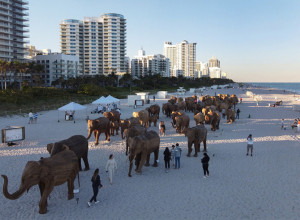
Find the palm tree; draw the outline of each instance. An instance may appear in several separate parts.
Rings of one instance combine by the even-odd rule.
[[[4,87],[3,84],[4,86],[4,81],[6,82],[4,75],[4,74],[6,71],[7,65],[7,61],[5,60],[0,60],[0,72],[2,77],[1,82],[1,87],[2,91]]]
[[[29,63],[22,63],[18,61],[14,61],[14,65],[16,70],[17,73],[18,71],[19,79],[19,87],[21,92],[23,80],[23,74],[26,73],[27,73],[29,65],[27,64]]]

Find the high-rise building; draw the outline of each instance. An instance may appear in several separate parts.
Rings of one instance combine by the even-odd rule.
[[[28,7],[28,1],[24,0],[0,0],[0,59],[11,61],[16,60],[24,60],[24,54],[25,52],[24,47],[24,43],[26,43],[25,38],[30,37],[24,34],[30,31],[26,27],[30,26],[26,23],[28,20],[28,11],[27,13]]]
[[[86,75],[90,75],[109,74],[113,72],[126,72],[126,62],[125,58],[126,52],[126,20],[123,15],[112,13],[104,14],[100,17],[86,17],[82,21],[70,19],[63,21],[60,26],[61,28],[61,52],[67,54],[79,56],[79,61],[81,65],[81,74]]]
[[[164,47],[164,55],[168,58],[170,59],[170,66],[171,64],[170,71],[172,76],[177,76],[181,74],[186,77],[193,78],[198,76],[194,75],[196,74],[195,66],[196,58],[196,43],[188,43],[188,41],[184,41],[175,45],[174,45],[170,42],[165,42]]]
[[[209,61],[209,67],[216,67],[220,68],[220,62],[214,55]]]
[[[66,80],[73,77],[77,77],[79,72],[79,60],[78,56],[71,55],[67,55],[62,53],[49,53],[51,54],[43,55],[38,55],[34,57],[34,59],[37,63],[42,65],[44,70],[45,71],[41,74],[41,78],[44,83],[45,86],[51,86],[52,82],[62,77],[62,78]]]
[[[136,56],[135,57],[135,58],[131,60],[131,75],[137,77],[139,77],[149,75],[153,75],[160,74],[164,77],[169,77],[170,75],[169,68],[170,70],[169,59],[165,57],[166,56],[160,54],[150,55],[145,55],[145,51],[143,50],[139,50],[138,54],[140,55]]]

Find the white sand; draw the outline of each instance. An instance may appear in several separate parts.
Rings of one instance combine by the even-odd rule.
[[[54,188],[48,203],[48,212],[44,215],[38,214],[40,195],[38,186],[33,187],[19,199],[14,201],[7,200],[1,192],[0,201],[1,219],[182,219],[300,219],[300,134],[293,131],[290,126],[294,118],[300,117],[300,113],[292,110],[292,104],[297,102],[292,94],[283,94],[281,90],[265,89],[251,89],[255,93],[261,95],[263,99],[259,106],[240,89],[228,89],[224,90],[212,90],[205,92],[212,95],[216,92],[221,93],[236,94],[243,99],[243,103],[236,106],[241,109],[240,118],[233,125],[226,124],[226,120],[221,119],[220,130],[214,132],[208,131],[208,153],[211,158],[209,168],[211,177],[204,179],[201,163],[202,152],[198,158],[186,157],[187,145],[186,136],[175,133],[175,129],[171,127],[170,119],[161,114],[160,120],[166,121],[166,136],[161,138],[161,148],[159,158],[160,163],[158,168],[148,167],[143,167],[142,175],[136,175],[133,171],[133,177],[129,178],[127,174],[129,165],[125,152],[125,141],[118,136],[111,137],[111,142],[104,141],[104,135],[100,136],[100,144],[95,147],[93,136],[90,140],[89,161],[91,170],[86,172],[80,172],[81,185],[79,194],[75,194],[75,198],[79,198],[78,205],[75,199],[67,201],[67,188],[66,184]],[[8,176],[8,189],[11,194],[18,189],[23,169],[28,160],[39,160],[40,156],[47,157],[46,144],[64,139],[76,134],[88,135],[87,126],[85,120],[85,111],[76,112],[76,123],[63,120],[63,113],[60,113],[60,123],[57,122],[58,111],[48,111],[39,116],[37,124],[27,124],[28,118],[16,116],[9,118],[0,118],[0,129],[9,125],[26,126],[26,139],[12,148],[0,143],[0,173]],[[165,173],[163,155],[164,148],[169,147],[177,142],[181,145],[183,151],[180,170],[171,169],[169,173]],[[95,168],[100,168],[100,174],[104,188],[99,190],[98,199],[100,203],[88,208],[87,201],[92,197],[91,177]],[[114,177],[114,184],[110,186],[104,168],[110,153],[113,153],[118,164],[118,170]],[[254,139],[254,157],[246,156],[246,138],[252,132]],[[126,100],[121,100],[122,118],[126,118],[131,116],[133,108],[127,106]],[[283,100],[283,106],[273,108],[267,107],[268,103],[274,103],[276,96],[278,100]],[[285,118],[286,130],[280,130],[281,118]],[[191,118],[190,126],[194,126],[196,122],[192,118],[193,113],[187,113]],[[162,104],[167,101],[156,99],[156,103]],[[89,104],[87,113],[94,107]],[[89,114],[92,119],[100,116]],[[2,187],[3,181],[1,177],[0,183]],[[150,128],[158,131],[157,127]],[[154,159],[151,155],[151,164]]]

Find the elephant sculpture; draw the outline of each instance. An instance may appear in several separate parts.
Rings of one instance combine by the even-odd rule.
[[[114,133],[115,131],[117,136],[119,132],[119,126],[120,128],[119,123],[118,121],[111,121],[110,124],[111,133],[110,133],[113,137],[114,135]]]
[[[115,110],[111,110],[110,112],[105,112],[104,111],[103,116],[107,118],[111,121],[116,121],[120,122],[120,114],[119,112]]]
[[[221,119],[219,114],[216,112],[210,112],[206,115],[205,116],[205,123],[207,124],[211,124],[211,130],[214,131],[217,129],[219,129],[220,119]]]
[[[175,122],[175,125],[172,121],[171,123],[174,128],[176,128],[176,131],[179,133],[183,133],[183,130],[189,127],[189,125],[190,119],[188,115],[182,114],[184,115],[179,115],[175,117],[176,124]]]
[[[198,152],[200,152],[200,146],[201,142],[203,142],[204,148],[204,152],[208,151],[207,150],[206,144],[207,136],[207,130],[203,124],[202,124],[194,127],[185,129],[184,132],[188,140],[188,153],[187,155],[189,158],[192,151],[192,145],[194,144],[195,153],[194,156],[196,157],[198,156]]]
[[[98,145],[99,138],[101,133],[105,133],[107,142],[108,141],[110,141],[110,122],[108,118],[104,117],[101,117],[94,120],[88,120],[88,127],[89,131],[88,135],[87,140],[89,139],[93,131],[94,132],[95,140],[96,138],[95,145]]]
[[[194,114],[194,119],[196,123],[196,125],[203,124],[205,122],[205,118],[203,114],[201,112],[197,113],[195,116]]]
[[[133,112],[132,116],[133,114],[133,118],[134,117],[139,119],[141,125],[147,127],[148,127],[149,117],[149,112],[146,110],[142,110],[138,112]]]
[[[150,116],[155,115],[157,116],[157,119],[159,119],[160,110],[160,106],[156,104],[155,105],[151,105],[149,108],[149,114]]]
[[[146,129],[140,125],[136,125],[136,126],[131,127],[127,129],[124,131],[126,139],[126,155],[128,155],[128,150],[129,146],[128,144],[129,138],[131,138],[145,133],[146,131]]]
[[[55,143],[51,143],[47,145],[47,150],[51,156],[52,156],[64,150],[64,145],[68,146],[69,149],[75,153],[78,158],[79,169],[81,172],[82,168],[81,163],[81,158],[83,159],[85,166],[85,171],[89,170],[88,153],[88,142],[86,138],[84,136],[80,135],[74,135],[67,139]]]
[[[2,175],[4,182],[3,189],[3,193],[6,198],[11,200],[15,200],[22,196],[26,190],[28,191],[31,187],[38,184],[40,189],[41,199],[39,203],[39,213],[44,215],[47,211],[47,199],[49,195],[52,191],[55,186],[61,185],[68,181],[68,200],[72,199],[74,196],[73,189],[74,191],[74,181],[79,171],[78,160],[77,156],[73,151],[69,150],[67,146],[63,145],[65,146],[65,150],[54,155],[48,158],[42,158],[38,161],[28,161],[23,171],[22,175],[21,184],[18,190],[12,194],[9,193],[7,189],[8,183],[8,179],[6,175]]]
[[[186,111],[186,103],[183,101],[178,101],[178,109],[181,110]]]
[[[129,119],[121,120],[120,119],[121,134],[121,138],[123,139],[125,138],[124,133],[125,130],[131,127],[136,125],[140,125],[139,119],[134,117],[130,117]]]
[[[154,131],[150,131],[143,134],[142,134],[129,139],[130,156],[129,157],[130,164],[128,176],[131,177],[131,172],[133,164],[133,160],[136,159],[136,172],[141,173],[142,168],[144,164],[149,167],[150,155],[153,151],[154,153],[154,161],[153,166],[156,167],[158,166],[157,163],[159,153],[160,139],[158,134]]]
[[[157,121],[158,117],[157,119],[157,115],[152,115],[150,116],[149,117],[149,127],[151,127],[151,123],[153,123],[156,128]]]
[[[232,109],[228,109],[227,112],[227,123],[231,123],[230,124],[234,122],[235,120],[235,111]]]

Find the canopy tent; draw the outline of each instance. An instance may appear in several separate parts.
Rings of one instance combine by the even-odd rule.
[[[68,104],[59,108],[58,110],[61,111],[73,111],[86,109],[86,107],[77,103],[73,102],[72,102]]]
[[[102,97],[101,97],[98,99],[92,102],[92,104],[105,104],[103,105],[107,104],[106,99],[103,95]]]
[[[75,111],[82,110],[86,109],[86,107],[77,103],[73,102],[72,102],[68,104],[59,108],[58,111],[58,123],[59,121],[59,111],[63,111],[67,112],[69,111],[74,113],[71,114],[72,118],[73,119],[69,119],[69,117],[71,115],[67,114],[65,116],[66,121],[67,120],[74,120],[74,124],[75,122],[74,115]],[[68,117],[66,117],[67,115],[68,115]]]
[[[111,103],[119,103],[120,101],[120,100],[110,95],[106,97],[106,101],[107,100]]]

